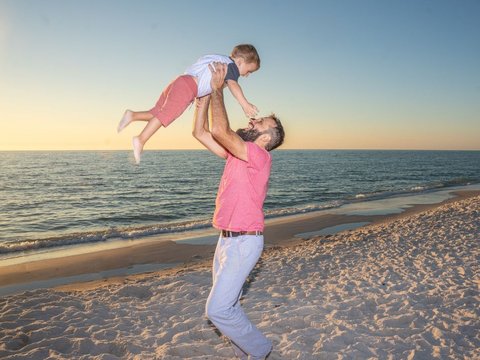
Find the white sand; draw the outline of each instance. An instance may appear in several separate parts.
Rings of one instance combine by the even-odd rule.
[[[480,195],[391,222],[311,240],[293,248],[272,249],[264,255],[251,277],[242,305],[251,318],[275,343],[271,359],[480,359],[479,285],[480,281]],[[77,284],[76,291],[58,290],[39,290],[0,299],[0,359],[233,359],[232,351],[202,315],[211,282],[209,269],[198,265],[194,268],[167,274],[145,274],[88,286]]]

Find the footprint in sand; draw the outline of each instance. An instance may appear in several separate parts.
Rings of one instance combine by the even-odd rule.
[[[154,294],[150,291],[149,287],[141,286],[129,286],[127,285],[115,292],[116,295],[124,297],[132,297],[144,300],[151,298]]]
[[[29,338],[26,334],[22,333],[6,341],[5,342],[5,348],[9,350],[15,350],[13,351],[19,350],[26,346],[29,342],[30,340]]]

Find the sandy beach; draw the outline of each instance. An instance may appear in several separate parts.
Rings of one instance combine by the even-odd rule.
[[[274,246],[267,249],[248,281],[242,302],[251,319],[275,344],[269,359],[472,359],[480,357],[479,315],[480,233],[480,195],[469,194],[436,206],[419,207],[359,229],[297,241],[296,245],[284,247]],[[204,317],[204,306],[211,282],[208,260],[194,264],[160,272],[112,278],[95,282],[72,284],[52,289],[42,289],[4,297],[0,301],[0,358],[9,359],[232,359],[234,353]]]

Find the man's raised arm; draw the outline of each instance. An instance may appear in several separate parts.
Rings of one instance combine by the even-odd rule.
[[[209,130],[208,121],[208,109],[210,101],[210,96],[204,96],[204,97],[196,99],[196,106],[195,113],[194,117],[193,136],[209,150],[213,153],[222,158],[226,158],[227,154],[226,150],[213,138]]]
[[[211,85],[212,89],[211,100],[211,133],[216,141],[233,155],[242,160],[247,161],[247,148],[246,144],[230,127],[224,103],[223,90],[227,68],[227,64],[215,63],[213,65],[209,65],[210,70],[212,73]]]

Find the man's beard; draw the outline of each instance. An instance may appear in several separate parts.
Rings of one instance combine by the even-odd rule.
[[[236,132],[244,141],[253,142],[261,135],[263,135],[258,130],[254,129],[238,129]]]

